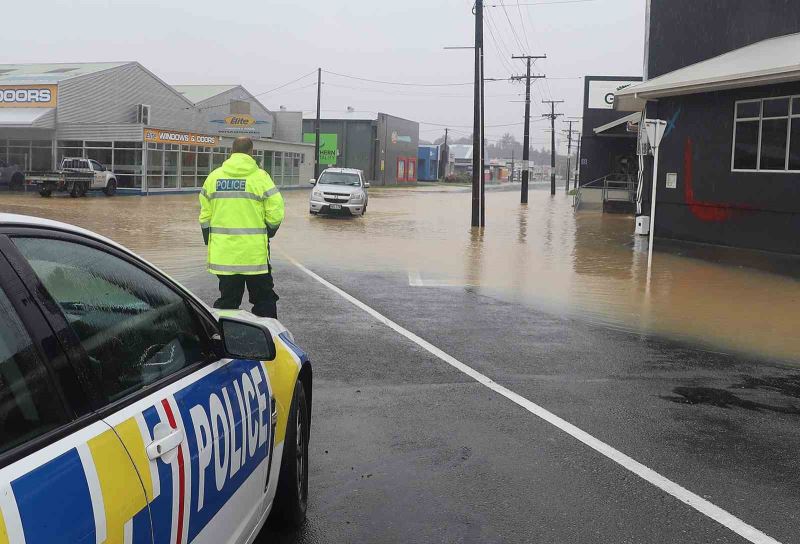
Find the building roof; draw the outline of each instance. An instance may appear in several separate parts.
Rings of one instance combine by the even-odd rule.
[[[761,41],[698,63],[691,65],[624,89],[616,93],[615,108],[622,111],[641,111],[647,100],[671,96],[676,96],[772,84],[783,82],[800,80],[800,32]]]
[[[453,159],[458,160],[471,160],[473,157],[473,146],[464,144],[454,144],[449,146],[449,154]]]
[[[593,129],[594,134],[601,134],[628,123],[629,122],[633,122],[638,124],[641,121],[642,113],[638,111],[601,126]]]
[[[133,62],[106,62],[104,63],[57,63],[35,64],[0,64],[0,84],[4,85],[23,84],[56,84],[61,81],[123,66]]]
[[[53,128],[55,119],[54,108],[2,108],[0,111],[0,128]]]
[[[186,97],[190,101],[195,104],[199,103],[236,88],[241,85],[235,84],[233,85],[173,85],[174,89]]]

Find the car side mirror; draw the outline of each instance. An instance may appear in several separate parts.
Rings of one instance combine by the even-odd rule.
[[[315,185],[317,181],[317,180],[312,178],[312,179],[309,180],[309,182],[311,185]]]
[[[225,357],[237,359],[260,361],[270,361],[275,359],[276,349],[270,330],[266,327],[257,324],[226,317],[221,317],[219,321],[222,338],[222,345]]]
[[[370,182],[364,182],[364,186],[365,188],[369,188],[370,186]]]

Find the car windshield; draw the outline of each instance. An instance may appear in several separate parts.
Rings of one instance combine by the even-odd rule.
[[[318,181],[321,184],[332,185],[355,186],[360,186],[361,184],[360,176],[354,173],[334,172],[323,172]]]

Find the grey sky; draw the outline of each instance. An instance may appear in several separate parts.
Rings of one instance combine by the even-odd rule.
[[[474,19],[471,0],[406,0],[398,3],[379,0],[321,1],[238,0],[234,2],[202,0],[70,1],[16,2],[5,10],[6,23],[0,36],[1,63],[137,60],[170,84],[241,83],[254,94],[266,91],[317,69],[380,80],[426,83],[455,83],[472,81],[472,51],[443,51],[444,46],[472,45]],[[511,69],[523,74],[524,63],[506,58],[513,53],[547,54],[548,59],[538,62],[535,71],[555,79],[538,82],[533,93],[532,136],[535,147],[549,147],[545,123],[540,121],[542,97],[567,100],[559,111],[575,117],[582,111],[583,75],[642,75],[645,0],[595,0],[590,2],[517,7],[517,0],[485,0],[498,6],[486,8],[486,77],[509,77]],[[471,133],[472,105],[470,86],[421,88],[378,85],[324,74],[323,110],[343,111],[349,106],[361,111],[381,111],[419,121],[451,125],[457,137]],[[496,82],[486,84],[486,125],[522,123],[524,91],[523,84]],[[260,97],[267,107],[312,110],[315,106],[315,78],[309,77],[286,88]],[[496,138],[508,130],[522,140],[522,124],[501,128],[487,128],[487,138]],[[433,140],[444,131],[434,126],[422,125],[421,138]],[[520,0],[523,4],[553,0]],[[509,18],[518,36],[510,29]]]

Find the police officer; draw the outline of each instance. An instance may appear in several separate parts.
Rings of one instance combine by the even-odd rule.
[[[260,168],[252,156],[253,141],[246,137],[239,137],[234,141],[230,158],[207,177],[199,197],[201,208],[199,220],[208,249],[208,271],[218,277],[220,296],[214,303],[214,307],[220,309],[239,309],[246,285],[253,307],[252,312],[257,316],[277,318],[276,303],[279,297],[275,294],[269,259],[269,239],[275,235],[284,217],[284,201],[269,174]]]

